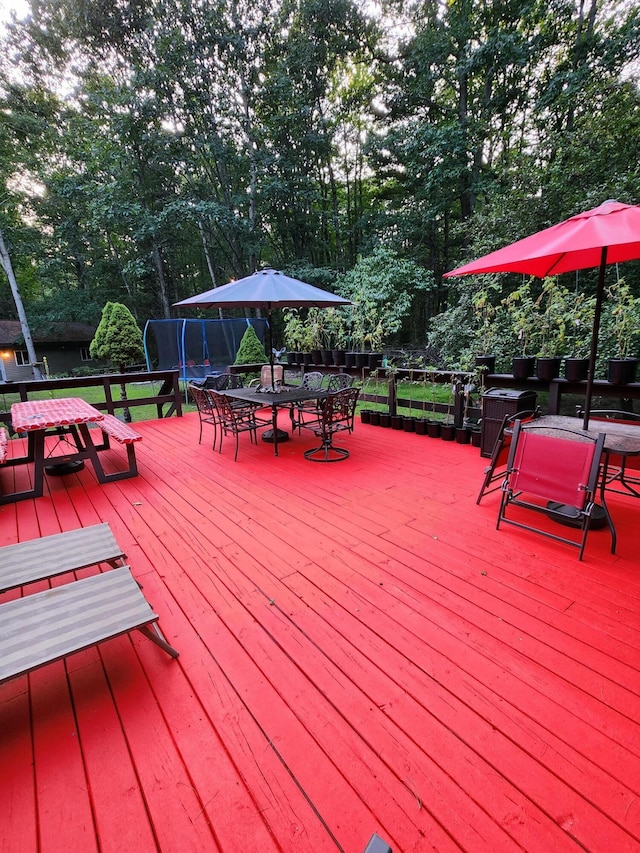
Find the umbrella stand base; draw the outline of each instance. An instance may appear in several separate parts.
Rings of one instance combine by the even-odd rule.
[[[274,436],[273,429],[267,429],[261,436],[262,441],[270,443],[274,443]],[[281,429],[277,429],[277,440],[278,444],[289,440],[289,434],[285,431]]]
[[[52,461],[47,464],[44,469],[47,474],[51,476],[64,476],[70,474],[76,473],[84,468],[84,460],[78,460],[70,459],[63,457],[59,457],[60,461]]]
[[[563,504],[553,501],[548,501],[547,506],[549,517],[561,524],[577,528],[581,527],[580,521],[576,513],[576,508],[572,506]],[[589,529],[601,529],[607,525],[607,519],[603,508],[599,505],[595,505],[589,523]]]

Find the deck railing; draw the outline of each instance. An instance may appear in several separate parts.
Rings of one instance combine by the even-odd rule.
[[[156,405],[158,418],[168,417],[174,414],[178,417],[182,417],[182,401],[178,370],[167,370],[163,371],[143,371],[131,373],[48,379],[44,380],[0,382],[0,394],[18,395],[21,401],[27,400],[37,391],[66,391],[68,396],[74,396],[74,391],[81,388],[103,388],[104,399],[91,403],[98,409],[113,415],[122,414],[123,410],[145,405]],[[143,397],[120,399],[120,388],[135,383],[162,383],[158,391]],[[0,412],[0,420],[7,424],[11,421],[10,412]],[[117,397],[112,393],[115,385],[117,390]]]

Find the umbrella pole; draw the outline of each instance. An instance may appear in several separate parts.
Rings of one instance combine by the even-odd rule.
[[[587,386],[585,397],[583,427],[584,431],[588,429],[592,395],[599,335],[599,330],[603,298],[604,294],[604,283],[607,252],[607,246],[602,247],[595,307],[594,316]]]
[[[272,391],[275,391],[274,366],[273,338],[272,325],[272,313],[269,309],[268,316],[269,342],[269,355],[271,378],[271,387]]]
[[[272,405],[272,428],[265,431],[262,435],[262,441],[273,442],[274,446],[274,455],[278,457],[278,443],[286,441],[289,437],[287,432],[278,428],[277,423],[277,406]],[[271,392],[275,394],[274,355],[273,350],[272,313],[270,308],[268,311],[268,329],[269,359],[271,378]]]

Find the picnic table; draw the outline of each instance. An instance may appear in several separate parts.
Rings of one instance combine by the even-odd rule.
[[[113,416],[102,413],[82,398],[67,398],[23,401],[12,404],[11,413],[13,431],[27,434],[27,454],[21,457],[5,458],[4,465],[33,464],[32,487],[23,491],[0,495],[0,504],[42,496],[45,470],[51,474],[66,474],[79,470],[87,459],[91,461],[99,483],[137,475],[134,443],[143,437]],[[114,473],[106,473],[99,458],[99,451],[109,448],[109,436],[127,447],[128,469]],[[46,457],[45,438],[52,434],[69,443],[70,450],[61,455]],[[89,427],[93,423],[102,430],[102,442],[96,445],[91,437]]]

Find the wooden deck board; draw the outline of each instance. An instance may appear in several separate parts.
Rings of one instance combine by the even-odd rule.
[[[486,463],[472,447],[357,424],[355,434],[341,438],[352,457],[337,465],[310,464],[301,455],[314,437],[297,435],[273,457],[273,447],[241,436],[238,463],[233,463],[233,441],[213,453],[207,432],[199,446],[197,415],[139,424],[139,477],[99,486],[91,469],[65,478],[46,478],[44,498],[0,507],[0,545],[107,521],[180,658],[174,662],[142,635],[124,636],[0,687],[0,749],[7,772],[0,774],[1,851],[133,850],[328,851],[360,853],[375,830],[398,851],[454,850],[483,851],[640,850],[640,562],[636,555],[638,501],[625,496],[610,497],[619,536],[619,554],[611,557],[606,530],[590,534],[582,563],[574,550],[515,529],[495,530],[498,494],[474,503]]]

